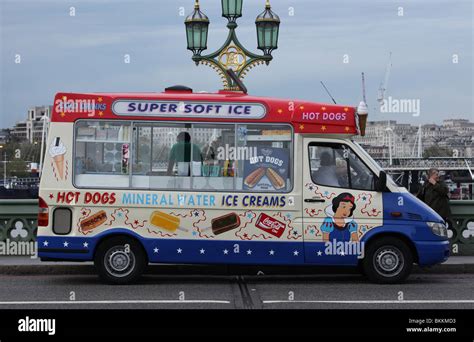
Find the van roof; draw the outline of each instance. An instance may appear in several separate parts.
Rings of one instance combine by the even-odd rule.
[[[296,133],[331,134],[357,135],[358,131],[356,121],[356,107],[313,102],[293,99],[283,99],[251,96],[241,92],[229,91],[220,91],[216,93],[195,93],[189,88],[172,87],[161,93],[69,93],[63,92],[56,94],[52,114],[52,122],[74,122],[79,119],[118,120],[181,121],[236,123],[240,122],[271,123],[287,123],[292,125]]]

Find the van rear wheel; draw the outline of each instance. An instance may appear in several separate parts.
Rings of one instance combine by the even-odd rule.
[[[102,242],[98,247],[95,255],[94,262],[100,278],[104,281],[111,284],[128,284],[137,281],[141,276],[147,264],[147,257],[141,245],[135,240],[127,237],[117,236],[108,239]]]
[[[413,256],[411,251],[407,244],[398,238],[390,237],[384,237],[369,244],[365,257],[362,262],[362,268],[365,274],[371,281],[382,284],[391,284],[403,282],[410,275],[413,265]]]

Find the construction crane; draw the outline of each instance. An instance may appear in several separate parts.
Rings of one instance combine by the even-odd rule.
[[[365,75],[363,71],[361,75],[362,77],[362,92],[364,104],[365,103],[367,104],[366,98],[366,94],[365,79]]]
[[[421,123],[418,128],[418,131],[416,136],[415,139],[412,151],[412,155],[413,157],[422,158],[422,128]],[[415,156],[415,148],[417,148],[417,152]]]
[[[390,77],[392,65],[392,52],[390,52],[389,55],[389,61],[386,67],[384,80],[383,81],[380,85],[378,91],[377,101],[378,101],[380,106],[381,106],[385,98],[389,79]]]

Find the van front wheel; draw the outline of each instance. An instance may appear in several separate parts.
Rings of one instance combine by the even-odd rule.
[[[94,263],[101,279],[108,283],[115,284],[125,284],[132,283],[139,279],[143,272],[147,264],[147,257],[141,245],[135,240],[125,237],[118,236],[107,239],[98,246],[94,259]]]
[[[384,237],[369,244],[365,257],[362,262],[362,267],[366,275],[371,281],[382,284],[390,284],[403,282],[410,275],[413,264],[413,257],[409,247],[408,247],[406,243],[399,239],[391,237]]]

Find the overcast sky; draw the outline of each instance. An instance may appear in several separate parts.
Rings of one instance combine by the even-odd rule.
[[[395,119],[401,122],[422,123],[438,123],[447,118],[473,118],[473,0],[417,0],[405,1],[383,0],[271,0],[273,9],[281,18],[279,49],[273,52],[274,60],[269,67],[260,66],[249,73],[245,82],[251,94],[326,102],[331,101],[319,83],[323,79],[338,103],[356,106],[361,98],[361,71],[366,73],[367,99],[371,111],[369,120]],[[215,91],[221,88],[220,80],[213,70],[203,66],[196,67],[191,60],[192,53],[186,49],[185,29],[179,8],[185,8],[186,15],[192,11],[194,0],[1,0],[0,76],[1,80],[0,127],[11,127],[16,121],[25,119],[28,107],[53,103],[54,94],[61,91],[82,92],[162,91],[165,87],[176,84],[188,85],[197,91]],[[384,76],[390,50],[393,64],[387,95],[395,99],[420,99],[421,115],[375,113],[377,90]],[[201,9],[211,20],[207,54],[219,48],[227,35],[226,20],[221,17],[220,0],[201,0]],[[263,11],[265,0],[244,0],[244,17],[239,19],[238,38],[249,50],[256,50],[255,17]],[[130,54],[130,64],[124,63],[124,54]],[[21,55],[21,63],[15,64],[15,55]],[[349,55],[349,63],[343,64],[344,54]],[[70,7],[75,7],[75,16],[70,16]],[[399,6],[403,7],[403,16],[399,16]],[[452,63],[455,53],[459,63]]]

